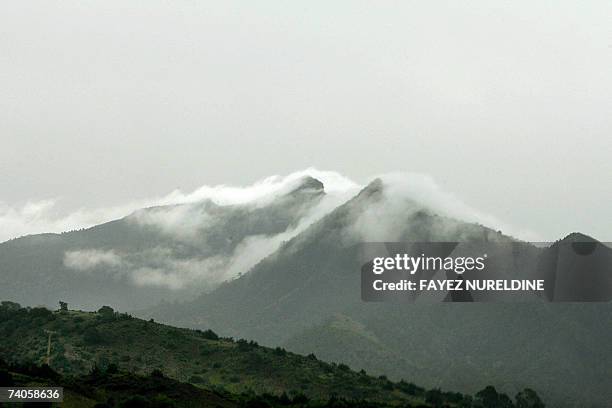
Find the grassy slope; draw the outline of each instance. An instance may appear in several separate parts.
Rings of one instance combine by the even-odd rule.
[[[383,377],[377,378],[353,371],[342,365],[329,364],[318,360],[313,356],[307,357],[242,341],[236,342],[230,339],[214,339],[204,332],[176,328],[116,314],[107,316],[101,314],[72,311],[51,313],[42,309],[19,309],[0,315],[0,358],[12,362],[31,362],[39,364],[44,362],[47,344],[46,330],[54,331],[50,366],[59,373],[83,376],[90,372],[94,366],[105,367],[115,363],[121,371],[147,376],[153,369],[160,369],[168,377],[212,390],[222,390],[234,393],[250,392],[256,394],[269,393],[277,395],[286,392],[290,395],[304,394],[312,399],[326,400],[333,395],[353,400],[367,400],[393,404],[424,404],[424,390],[404,382],[392,383]],[[456,393],[448,398],[457,398]]]

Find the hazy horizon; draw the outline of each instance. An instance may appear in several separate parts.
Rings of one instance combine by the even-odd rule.
[[[467,206],[521,230],[532,231],[544,240],[554,240],[576,230],[612,242],[609,204],[612,200],[612,77],[608,72],[612,62],[612,3],[603,1],[519,2],[506,3],[474,2],[467,8],[453,2],[348,2],[293,4],[278,2],[125,3],[116,1],[88,3],[74,2],[3,2],[0,6],[0,88],[2,147],[0,153],[0,228],[28,232],[28,225],[51,225],[59,219],[78,228],[84,214],[95,219],[162,198],[178,188],[187,194],[205,185],[246,186],[272,175],[285,175],[310,167],[335,171],[361,185],[377,174],[396,172],[425,174]]]

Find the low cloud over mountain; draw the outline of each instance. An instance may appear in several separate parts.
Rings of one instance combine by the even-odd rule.
[[[41,295],[45,303],[53,304],[63,292],[81,307],[96,307],[100,303],[119,302],[115,305],[128,309],[149,306],[157,302],[157,298],[186,300],[249,271],[253,266],[276,251],[282,243],[291,239],[356,195],[362,186],[336,172],[308,169],[283,176],[272,176],[245,187],[223,186],[204,186],[190,193],[175,191],[163,197],[137,201],[114,207],[83,210],[54,217],[52,201],[19,209],[5,209],[0,215],[5,235],[36,231],[55,232],[84,227],[93,223],[98,226],[59,235],[34,235],[0,244],[0,266],[6,276],[31,275],[35,282],[41,282]],[[388,174],[379,177],[385,188],[379,199],[372,201],[356,215],[346,230],[355,241],[395,239],[408,219],[422,208],[456,218],[492,226],[524,237],[530,234],[505,226],[495,218],[474,210],[453,195],[445,192],[428,176],[415,174]],[[96,292],[89,296],[89,285],[96,281],[96,287],[108,287],[109,299]],[[61,290],[55,292],[44,289],[42,275],[47,279],[54,279]],[[142,291],[142,296],[123,296],[122,292],[130,288]],[[4,287],[7,293],[19,294],[22,288],[12,291],[8,286],[19,286],[16,278],[13,283]],[[25,293],[15,299],[28,304],[28,298],[42,299]],[[28,254],[28,261],[16,260],[17,253]],[[97,221],[110,221],[98,225]]]
[[[346,200],[364,186],[336,172],[319,170],[310,168],[282,176],[271,176],[247,186],[232,186],[228,185],[204,186],[187,193],[177,190],[162,196],[139,199],[107,207],[83,208],[68,212],[59,209],[59,203],[64,200],[60,198],[51,198],[28,202],[21,205],[9,205],[0,201],[0,242],[16,237],[40,233],[57,233],[90,227],[120,218],[133,213],[131,221],[141,224],[153,224],[179,239],[190,240],[206,220],[203,214],[193,215],[194,207],[188,206],[175,206],[179,204],[192,204],[207,200],[218,205],[230,205],[252,203],[266,203],[289,191],[293,185],[306,175],[321,181],[327,194],[341,200]],[[383,175],[373,176],[382,178],[394,195],[399,194],[410,198],[446,215],[495,227],[527,240],[536,240],[540,237],[534,232],[524,228],[518,228],[507,224],[495,217],[472,208],[455,195],[445,191],[428,175],[413,173],[388,173]],[[147,207],[148,211],[137,211]]]
[[[61,198],[53,198],[31,201],[21,205],[9,205],[0,201],[0,242],[16,237],[38,233],[56,233],[89,227],[123,217],[137,210],[150,207],[192,203],[208,200],[219,205],[242,204],[270,200],[288,191],[294,183],[307,175],[322,181],[328,194],[342,194],[359,187],[356,183],[338,173],[310,168],[292,173],[286,176],[271,176],[247,186],[235,186],[223,185],[209,186],[205,185],[189,193],[176,190],[162,196],[139,199],[107,207],[91,208],[83,208],[67,213],[58,209],[58,204]],[[188,215],[184,213],[189,208],[179,208],[176,212],[148,213],[151,222],[166,223],[171,230],[174,222]],[[187,225],[183,222],[180,230],[185,233]]]

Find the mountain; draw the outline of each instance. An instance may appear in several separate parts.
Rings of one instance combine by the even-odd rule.
[[[253,267],[249,273],[191,301],[173,305],[164,305],[144,311],[142,315],[185,327],[209,327],[223,335],[248,338],[267,345],[281,344],[300,353],[315,353],[328,361],[338,361],[369,372],[389,375],[395,379],[406,378],[434,387],[453,388],[472,393],[491,382],[511,394],[529,385],[558,407],[604,407],[612,398],[612,392],[604,380],[612,377],[612,330],[612,308],[610,303],[575,304],[571,303],[547,303],[540,300],[517,303],[363,303],[360,294],[360,258],[357,244],[361,242],[457,242],[479,244],[495,244],[498,248],[520,248],[518,257],[500,259],[500,267],[510,263],[540,265],[539,273],[564,275],[563,269],[544,261],[550,252],[485,227],[442,216],[380,180],[376,180],[354,197],[284,244],[274,253]],[[609,253],[610,249],[600,244],[602,252]]]
[[[593,238],[579,233],[572,233],[562,240],[558,241],[543,251],[538,264],[538,271],[541,276],[545,277],[548,283],[546,290],[546,296],[548,300],[559,301],[578,301],[586,299],[595,302],[604,302],[612,300],[612,274],[610,270],[612,263],[612,250]]]
[[[84,312],[65,310],[53,312],[44,308],[22,308],[13,302],[1,302],[0,307],[0,376],[1,385],[53,384],[65,387],[72,406],[92,406],[97,401],[112,406],[127,406],[119,402],[135,396],[150,400],[173,399],[176,404],[162,406],[302,406],[370,407],[399,406],[405,407],[464,406],[473,400],[471,396],[437,390],[426,390],[406,381],[394,382],[383,376],[375,377],[351,370],[348,366],[327,363],[319,360],[313,355],[302,356],[277,348],[262,347],[251,341],[220,338],[213,332],[175,328],[117,313],[107,306],[96,312]],[[51,334],[51,352],[47,358],[48,335]],[[50,366],[41,366],[47,360]],[[143,404],[130,406],[156,406]],[[107,403],[112,398],[116,403]]]
[[[272,347],[282,346],[302,354],[315,353],[318,357],[396,380],[404,378],[431,388],[440,387],[473,393],[491,383],[512,395],[529,385],[558,407],[604,407],[612,396],[604,380],[612,377],[611,329],[612,313],[609,290],[611,249],[591,238],[575,233],[545,248],[516,240],[490,228],[440,215],[432,202],[386,180],[376,180],[351,199],[336,207],[318,180],[306,177],[275,196],[242,205],[219,205],[209,201],[144,209],[119,220],[81,231],[25,237],[0,244],[0,296],[32,305],[68,301],[72,306],[93,310],[103,304],[141,310],[136,315],[184,327],[213,330],[224,336],[249,339]],[[432,303],[363,302],[359,277],[363,262],[363,242],[378,245],[387,242],[413,242],[412,250],[424,248],[418,243],[436,243],[443,252],[448,243],[462,243],[455,251],[488,248],[489,262],[503,278],[524,271],[548,279],[544,295],[530,294],[519,302],[484,302],[488,297],[463,296],[464,303],[452,303],[450,294]],[[137,355],[161,356],[173,347],[170,340],[165,350],[137,348]],[[543,300],[577,300],[576,295],[593,303],[548,303]],[[124,332],[120,339],[128,341],[139,333]],[[177,367],[177,363],[155,359],[164,367]],[[94,332],[91,336],[104,339],[104,335]],[[387,245],[390,252],[402,249]]]
[[[277,251],[258,264],[247,274],[212,291],[191,302],[151,309],[144,315],[186,326],[204,325],[215,328],[229,335],[243,336],[270,344],[287,341],[292,335],[319,323],[335,313],[344,313],[348,307],[362,308],[359,275],[361,260],[358,244],[362,242],[403,241],[429,242],[462,241],[510,243],[516,240],[479,225],[466,223],[434,214],[409,198],[386,197],[382,180],[375,180],[352,199],[340,206],[291,240],[282,245]],[[368,303],[367,309],[374,307]],[[530,248],[535,254],[536,248]]]
[[[316,215],[329,204],[321,182],[311,177],[305,177],[289,185],[276,195],[245,204],[219,205],[208,200],[187,204],[154,207],[140,210],[124,218],[86,229],[58,234],[38,234],[11,240],[0,244],[0,297],[31,305],[56,305],[59,300],[68,301],[72,306],[92,310],[106,304],[128,310],[148,307],[158,303],[160,299],[183,300],[191,298],[246,270],[303,227],[303,222]]]

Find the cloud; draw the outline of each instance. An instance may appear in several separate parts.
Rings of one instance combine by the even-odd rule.
[[[83,208],[67,214],[60,213],[57,209],[58,199],[47,199],[35,202],[28,202],[20,207],[0,203],[0,242],[13,238],[36,233],[56,233],[89,227],[123,217],[136,209],[147,205],[151,201],[144,200],[123,205],[100,208]]]
[[[193,241],[206,227],[215,223],[214,217],[210,214],[202,209],[191,204],[183,204],[181,205],[175,205],[150,208],[143,210],[138,210],[128,217],[128,221],[143,226],[152,226],[156,227],[163,233],[182,241]]]
[[[196,287],[201,290],[211,289],[222,282],[246,272],[261,260],[275,252],[283,242],[289,240],[356,194],[362,186],[337,173],[310,168],[284,176],[272,176],[243,187],[229,186],[203,186],[190,193],[183,193],[178,190],[161,197],[137,201],[109,208],[83,209],[60,217],[54,212],[55,200],[28,203],[21,208],[0,207],[0,224],[6,237],[33,232],[57,232],[90,226],[131,214],[128,220],[142,225],[155,226],[178,242],[191,242],[204,235],[218,220],[215,214],[208,211],[205,201],[209,199],[213,206],[248,205],[243,208],[257,208],[292,190],[306,175],[323,181],[326,194],[315,204],[296,210],[295,220],[287,229],[276,234],[262,234],[246,236],[228,252],[214,253],[209,256],[195,253],[188,257],[176,249],[162,246],[138,251],[126,252],[119,248],[114,251],[92,248],[65,252],[64,266],[77,271],[97,271],[125,279],[137,286],[164,287],[175,291]],[[442,190],[430,176],[411,173],[391,173],[380,176],[384,184],[384,199],[370,204],[355,219],[351,229],[360,239],[387,241],[397,239],[405,228],[408,217],[422,208],[460,220],[479,223],[529,240],[536,234],[508,226],[493,216],[477,211],[452,194]]]
[[[407,223],[410,217],[418,211],[425,209],[434,213],[462,221],[480,224],[503,232],[512,236],[531,241],[541,240],[538,234],[532,231],[510,225],[491,215],[475,209],[464,202],[455,195],[443,190],[429,175],[414,173],[388,173],[377,176],[383,183],[383,199],[372,203],[357,216],[351,229],[361,240],[376,241],[391,241],[399,239],[400,235],[409,227]]]
[[[91,272],[95,270],[97,274],[104,274],[115,279],[126,278],[136,286],[157,286],[175,290],[182,289],[189,285],[198,283],[200,288],[205,288],[204,281],[213,285],[219,283],[223,277],[222,270],[229,260],[223,257],[211,257],[203,259],[178,258],[170,248],[156,247],[141,251],[119,253],[113,250],[88,249],[65,252],[63,262],[67,268],[83,272]]]
[[[239,275],[248,271],[259,262],[276,251],[282,243],[288,241],[319,220],[339,205],[343,203],[350,198],[350,192],[345,192],[341,194],[333,194],[325,196],[317,205],[310,208],[308,212],[302,216],[295,227],[291,227],[282,233],[271,235],[257,235],[247,237],[236,247],[225,271],[225,279],[231,279]]]
[[[124,217],[139,209],[157,206],[191,203],[209,200],[219,205],[226,205],[252,203],[264,203],[288,191],[304,176],[315,177],[324,183],[326,192],[333,195],[353,191],[359,187],[355,182],[335,172],[309,168],[283,176],[275,175],[258,181],[248,186],[235,186],[225,185],[209,186],[205,185],[191,192],[185,193],[180,190],[175,190],[163,196],[142,199],[107,207],[93,208],[82,208],[69,213],[62,213],[58,208],[59,198],[53,198],[25,203],[21,206],[10,206],[0,202],[0,242],[25,235],[48,232],[56,233],[89,227]],[[166,223],[169,230],[176,231],[175,226],[181,224],[186,227],[183,232],[189,234],[189,227],[184,223],[188,218],[189,214],[182,212],[188,209],[177,209],[169,218],[163,213],[156,221],[154,213],[148,221],[162,224]],[[197,228],[199,224],[191,226]]]
[[[274,175],[258,181],[249,186],[238,187],[225,185],[212,186],[203,186],[190,193],[185,194],[177,190],[158,200],[158,205],[164,205],[182,203],[193,203],[208,199],[217,204],[224,205],[242,204],[262,200],[266,201],[287,193],[302,179],[307,176],[315,178],[323,183],[328,194],[341,193],[358,188],[358,184],[336,172],[318,170],[313,167],[284,176]]]
[[[350,190],[343,193],[327,194],[313,205],[296,215],[297,222],[289,226],[286,230],[276,234],[262,234],[246,236],[228,253],[219,253],[206,257],[196,255],[189,257],[177,254],[173,248],[159,247],[131,252],[104,251],[93,249],[65,252],[64,265],[69,268],[81,271],[89,271],[98,267],[97,273],[105,273],[114,278],[123,277],[136,286],[145,287],[162,287],[172,290],[197,289],[201,291],[211,290],[223,282],[234,278],[249,271],[253,266],[276,251],[282,243],[289,240],[348,199],[355,191]],[[204,214],[204,221],[198,222],[196,215],[197,211],[189,205],[175,207],[154,209],[152,216],[138,214],[135,222],[162,227],[164,232],[180,239],[188,237],[188,232],[197,230],[204,235],[207,227],[214,225],[213,216]],[[183,222],[188,223],[186,228]]]
[[[273,176],[243,188],[219,186],[215,187],[204,187],[186,195],[175,192],[157,202],[166,206],[153,207],[133,212],[126,220],[142,226],[151,226],[170,237],[172,242],[185,242],[189,247],[206,248],[206,234],[211,228],[225,225],[219,224],[226,213],[219,209],[224,206],[240,206],[239,212],[254,210],[269,203],[283,203],[275,200],[296,188],[306,175],[323,181],[326,194],[313,201],[299,201],[287,208],[293,220],[284,231],[274,234],[261,234],[246,236],[240,242],[232,243],[233,249],[228,252],[218,251],[207,257],[197,251],[188,256],[174,248],[159,247],[132,252],[112,253],[118,258],[115,263],[99,261],[105,252],[94,249],[66,253],[64,263],[69,268],[84,271],[101,266],[99,273],[106,273],[115,277],[122,276],[137,286],[156,286],[176,290],[197,287],[202,290],[211,289],[222,282],[246,272],[257,263],[277,250],[281,244],[295,236],[356,193],[360,186],[337,173],[308,169],[284,177]],[[214,204],[206,204],[208,199]]]
[[[94,249],[90,249],[86,250],[68,251],[64,254],[64,265],[69,268],[81,271],[87,271],[98,267],[117,268],[123,264],[123,259],[112,250],[107,251]]]
[[[228,259],[224,257],[212,257],[201,259],[179,259],[172,256],[165,256],[158,258],[159,262],[155,264],[148,262],[152,265],[138,266],[142,263],[133,263],[129,271],[127,271],[129,279],[137,286],[146,287],[163,287],[171,290],[192,289],[196,288],[204,291],[212,289],[225,280],[223,272],[226,268]]]

